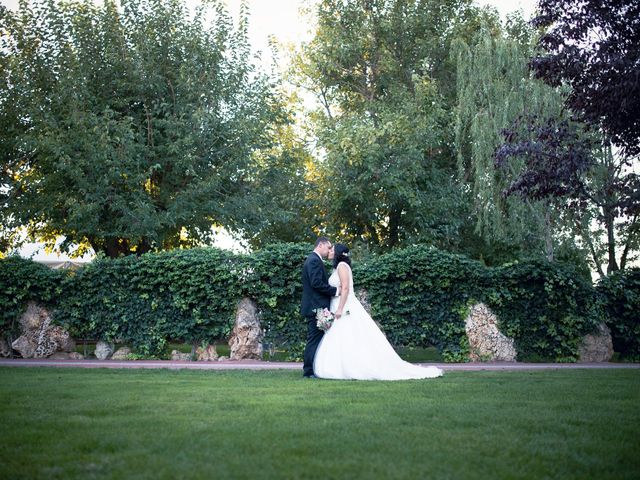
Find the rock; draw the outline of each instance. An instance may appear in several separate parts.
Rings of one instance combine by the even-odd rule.
[[[58,344],[58,350],[64,352],[74,352],[76,347],[75,341],[70,337],[69,333],[59,326],[55,326],[50,329],[49,337]]]
[[[69,352],[75,350],[75,343],[68,333],[61,327],[51,325],[51,317],[48,311],[43,307],[38,305],[34,302],[29,302],[26,311],[20,318],[19,323],[21,330],[21,336],[12,343],[12,348],[18,351],[23,358],[41,358],[48,357],[55,352],[60,351]]]
[[[196,350],[196,357],[197,361],[216,361],[218,358],[218,356],[215,345],[209,345],[205,348],[199,346]]]
[[[255,302],[247,298],[243,298],[239,303],[237,308],[236,319],[229,343],[231,360],[252,359],[262,359],[263,351],[262,339],[264,335],[260,323]]]
[[[218,359],[218,361],[224,361],[229,360],[229,357],[225,356],[220,356]]]
[[[111,360],[128,360],[128,356],[132,353],[130,348],[128,347],[121,347],[112,355]]]
[[[171,355],[171,360],[174,361],[191,361],[191,354],[187,353],[182,353],[176,350],[172,350]]]
[[[34,354],[36,347],[37,346],[35,342],[31,341],[25,336],[21,336],[12,343],[12,348],[20,353],[23,358],[32,358]]]
[[[9,357],[11,354],[11,350],[8,343],[4,338],[0,338],[0,357]]]
[[[612,357],[614,352],[613,349],[612,339],[610,330],[604,322],[601,322],[593,333],[589,334],[584,337],[580,346],[579,347],[579,357],[578,362],[608,362]]]
[[[113,352],[113,347],[108,343],[104,341],[97,341],[96,348],[94,353],[97,359],[101,360],[105,360],[112,356]]]
[[[81,360],[85,359],[83,355],[77,352],[54,352],[49,358],[48,356],[49,359],[62,360]]]
[[[517,353],[514,344],[514,340],[507,337],[499,331],[497,323],[497,318],[486,305],[481,303],[475,305],[471,308],[468,316],[465,322],[465,328],[470,347],[470,352],[469,356],[472,361],[515,361]]]
[[[19,322],[22,332],[41,329],[43,324],[46,324],[50,323],[50,315],[48,311],[31,300],[27,306],[26,310],[20,318]]]

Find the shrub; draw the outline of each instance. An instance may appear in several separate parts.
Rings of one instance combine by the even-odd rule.
[[[75,272],[61,273],[27,260],[7,259],[0,262],[0,277],[3,329],[11,327],[29,298],[55,306],[54,320],[68,328],[73,336],[128,343],[142,355],[159,355],[170,341],[184,341],[192,344],[209,343],[229,337],[237,303],[243,296],[256,299],[265,333],[265,342],[273,347],[286,349],[292,358],[299,358],[305,341],[306,325],[299,311],[302,290],[301,267],[310,249],[309,244],[274,244],[250,255],[238,255],[210,248],[172,251],[118,259],[99,259]],[[435,344],[448,362],[467,359],[468,347],[464,322],[470,304],[479,301],[487,303],[498,315],[502,332],[514,338],[521,360],[541,359],[571,361],[577,359],[577,348],[583,335],[594,328],[599,316],[593,287],[569,266],[542,262],[526,262],[490,269],[475,261],[424,246],[415,246],[354,263],[354,287],[367,289],[373,316],[395,346],[426,347]],[[616,331],[620,342],[637,352],[638,331],[633,312],[638,306],[637,277],[625,277],[624,284],[602,283],[600,291],[616,291],[607,306],[611,318],[621,325]],[[625,293],[633,282],[636,294]]]
[[[25,309],[28,301],[34,300],[47,306],[52,306],[56,301],[60,293],[60,282],[65,273],[58,270],[53,270],[42,264],[18,257],[12,256],[0,260],[0,335],[12,337],[17,333],[17,321]]]
[[[301,359],[307,328],[306,323],[300,312],[300,305],[302,293],[302,282],[301,269],[306,257],[311,250],[308,244],[282,243],[272,245],[256,252],[248,259],[247,274],[243,289],[243,294],[256,300],[261,313],[261,321],[265,334],[265,343],[282,348],[288,351],[291,359]]]
[[[640,361],[640,268],[635,268],[623,271],[619,271],[601,279],[597,285],[598,299],[604,310],[606,322],[612,332],[614,351],[619,352],[622,359],[634,361]]]
[[[162,351],[169,339],[180,340],[191,343],[211,342],[229,335],[232,327],[236,303],[241,295],[240,280],[244,262],[241,257],[217,249],[192,249],[112,259],[98,259],[67,278],[63,285],[64,292],[56,312],[56,320],[68,328],[74,336],[128,343],[142,354],[157,355]]]
[[[502,333],[515,339],[518,360],[576,361],[578,356],[578,348],[583,336],[594,330],[599,319],[598,307],[595,298],[593,287],[569,265],[542,261],[531,261],[509,265],[495,269],[489,273],[491,288],[486,289],[485,298],[500,320],[500,329]]]
[[[436,345],[448,361],[459,361],[465,359],[468,353],[468,344],[465,333],[463,312],[470,299],[480,297],[485,269],[479,262],[424,246],[418,246],[399,250],[373,258],[361,265],[354,265],[354,276],[357,286],[363,286],[369,294],[373,317],[381,324],[390,341],[395,345],[422,347]]]

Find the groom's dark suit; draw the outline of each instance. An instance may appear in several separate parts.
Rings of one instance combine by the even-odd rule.
[[[302,297],[301,312],[307,321],[308,327],[307,342],[304,353],[304,358],[303,375],[308,376],[313,375],[313,362],[316,350],[324,333],[316,327],[316,321],[314,309],[321,308],[328,308],[332,297],[336,294],[336,287],[329,286],[324,264],[319,255],[312,251],[307,258],[304,264],[302,274],[303,293]]]

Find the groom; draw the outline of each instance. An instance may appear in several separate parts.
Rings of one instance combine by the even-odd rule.
[[[319,237],[316,241],[314,250],[309,255],[304,264],[302,274],[303,293],[301,307],[301,312],[308,324],[307,342],[304,353],[303,377],[314,378],[313,365],[315,353],[324,333],[316,325],[315,308],[329,308],[331,297],[336,296],[338,289],[329,285],[323,259],[326,259],[333,247],[329,239],[325,237]]]

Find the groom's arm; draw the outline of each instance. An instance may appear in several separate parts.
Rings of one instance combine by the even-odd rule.
[[[315,261],[309,264],[308,269],[309,278],[311,287],[316,291],[323,294],[327,296],[335,296],[337,292],[337,288],[330,286],[324,278],[322,265],[319,260]]]

